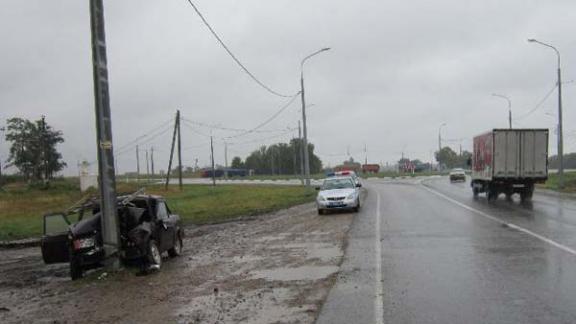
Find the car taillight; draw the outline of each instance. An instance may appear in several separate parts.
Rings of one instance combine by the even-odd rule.
[[[80,249],[94,247],[95,245],[95,239],[92,237],[89,238],[77,239],[73,241],[73,245],[75,250],[79,250]]]

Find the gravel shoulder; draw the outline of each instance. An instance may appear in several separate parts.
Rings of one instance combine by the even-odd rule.
[[[0,323],[40,322],[61,323],[75,322],[92,323],[114,322],[131,323],[175,322],[180,323],[313,323],[337,275],[343,256],[347,233],[355,214],[349,213],[337,213],[318,216],[313,204],[305,204],[271,214],[260,216],[247,220],[188,229],[183,256],[173,259],[166,259],[160,272],[146,276],[136,276],[131,269],[108,276],[101,271],[90,274],[83,280],[72,282],[68,277],[67,265],[44,265],[38,248],[0,250]]]

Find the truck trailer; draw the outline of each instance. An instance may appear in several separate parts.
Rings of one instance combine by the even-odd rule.
[[[476,136],[473,140],[473,155],[471,159],[472,176],[471,185],[475,197],[485,192],[488,200],[496,200],[500,194],[505,194],[507,199],[511,199],[513,194],[518,193],[523,201],[531,200],[535,184],[546,182],[548,175],[548,141],[549,131],[545,129],[493,129],[492,131]]]

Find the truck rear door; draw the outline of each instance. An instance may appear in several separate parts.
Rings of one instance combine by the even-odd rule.
[[[522,160],[520,172],[520,176],[524,178],[543,178],[547,177],[548,135],[548,130],[527,130],[522,132],[521,143],[521,148]]]
[[[515,130],[494,130],[494,177],[499,178],[516,178],[520,176],[520,141],[519,136],[520,132]]]

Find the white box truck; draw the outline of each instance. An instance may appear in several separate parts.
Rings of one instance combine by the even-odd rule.
[[[520,194],[521,201],[531,200],[535,184],[545,182],[548,176],[548,141],[549,131],[545,129],[494,129],[491,131],[475,137],[473,141],[473,154],[471,160],[472,176],[471,185],[474,196],[484,192],[486,193],[488,200],[495,200],[502,192],[509,199],[516,193]]]

